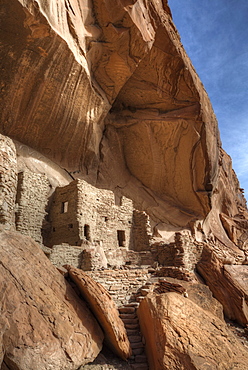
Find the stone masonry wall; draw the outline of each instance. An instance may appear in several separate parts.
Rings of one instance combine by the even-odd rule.
[[[50,260],[55,266],[59,267],[67,264],[77,268],[80,268],[86,271],[95,270],[99,270],[103,268],[107,268],[107,260],[104,252],[102,248],[98,245],[93,245],[86,241],[80,246],[72,246],[68,244],[64,243],[60,245],[55,245],[51,248],[47,248],[48,252],[49,250],[48,256]]]
[[[15,229],[15,203],[17,183],[17,162],[15,146],[10,138],[0,135],[0,229]]]
[[[52,247],[51,252],[49,256],[50,261],[56,266],[59,267],[65,265],[63,264],[68,264],[77,268],[80,268],[82,263],[83,253],[83,247],[71,246],[67,244],[63,244],[59,245],[55,245]]]
[[[115,205],[115,198],[113,192],[96,188],[83,181],[78,181],[79,201],[78,205],[79,231],[81,237],[87,237],[85,234],[85,225],[89,225],[89,236],[91,241],[101,242],[102,246],[105,251],[115,249],[119,247],[130,247],[132,243],[131,235],[133,208],[132,201],[122,196],[121,205]]]
[[[50,214],[50,219],[52,231],[48,243],[49,246],[65,243],[72,245],[80,245],[85,241],[92,243],[96,243],[106,251],[113,250],[123,247],[129,247],[132,242],[131,238],[132,218],[133,208],[131,200],[123,197],[121,206],[115,205],[115,200],[113,192],[105,190],[98,189],[81,180],[76,180],[64,187],[56,189],[52,203]]]
[[[163,241],[155,243],[151,246],[151,251],[155,261],[158,261],[159,264],[163,266],[168,266],[183,267],[189,271],[193,271],[197,263],[200,259],[203,247],[203,244],[195,241],[189,233],[185,232],[179,232],[175,234],[175,242],[170,243],[166,245]]]
[[[133,249],[136,251],[146,251],[150,249],[150,240],[152,236],[151,225],[150,227],[149,217],[145,212],[134,210],[133,213],[133,225],[132,229],[133,241]]]
[[[183,261],[183,267],[190,271],[194,270],[196,265],[199,261],[200,260],[203,248],[203,244],[194,240],[190,234],[186,233],[176,233],[175,240],[176,245],[181,245],[181,246],[183,250],[183,257],[182,255]]]
[[[101,284],[107,289],[111,296],[118,306],[122,305],[135,300],[135,296],[137,292],[141,287],[145,285],[150,276],[147,269],[134,269],[126,270],[113,270],[93,271],[87,272],[88,275]]]
[[[46,214],[45,209],[47,203],[47,199],[49,190],[49,183],[45,175],[34,173],[27,169],[25,171],[18,174],[18,182],[16,202],[16,229],[23,234],[32,237],[37,243],[42,243],[42,236],[41,232],[44,219]]]
[[[79,234],[79,223],[77,215],[78,199],[77,185],[77,181],[74,181],[66,186],[62,187],[57,187],[54,193],[50,208],[49,221],[51,224],[51,232],[47,242],[47,246],[59,245],[65,243],[75,246],[80,246],[82,241]]]

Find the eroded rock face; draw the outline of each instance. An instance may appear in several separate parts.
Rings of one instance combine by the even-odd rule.
[[[123,321],[121,320],[115,303],[106,289],[100,284],[96,282],[89,276],[81,270],[67,265],[64,267],[68,268],[69,276],[77,286],[80,292],[89,305],[101,326],[105,335],[105,341],[111,350],[124,360],[131,356],[131,348]]]
[[[103,335],[101,329],[83,301],[79,299],[71,287],[45,256],[38,245],[29,238],[14,232],[1,232],[0,237],[0,309],[1,313],[0,324],[0,358],[8,368],[22,370],[45,370],[52,369],[56,370],[65,369],[71,370],[94,360],[102,348]]]
[[[248,291],[247,287],[248,265],[224,265],[217,257],[213,250],[205,247],[203,251],[202,259],[197,265],[197,269],[206,282],[215,297],[223,306],[226,316],[230,319],[235,320],[244,326],[248,324]]]
[[[1,132],[39,151],[71,172],[74,177],[82,177],[99,186],[112,189],[135,200],[139,208],[148,210],[155,220],[169,223],[175,226],[184,227],[192,220],[203,219],[211,209],[211,192],[215,188],[219,165],[219,135],[216,120],[207,95],[182,47],[179,37],[174,27],[166,1],[106,1],[78,2],[74,0],[64,2],[37,0],[15,0],[11,2],[4,0],[2,5],[3,29],[2,83]]]
[[[238,369],[243,370],[247,369],[247,359],[248,353],[228,329],[224,321],[223,321],[209,311],[203,309],[189,299],[182,296],[176,293],[157,294],[149,294],[141,303],[139,309],[139,317],[143,333],[146,339],[147,353],[150,368],[154,370],[170,369],[195,370],[209,369],[216,370]]]
[[[231,160],[221,148],[217,122],[207,95],[181,44],[179,36],[173,24],[167,1],[125,0],[60,1],[56,0],[1,0],[1,71],[0,132],[36,150],[68,171],[72,178],[82,178],[96,186],[113,190],[117,198],[124,195],[134,200],[136,208],[147,211],[152,216],[154,229],[159,237],[168,234],[173,239],[175,231],[185,230],[192,233],[192,238],[224,250],[226,257],[239,264],[248,260],[247,225],[248,215],[241,188],[231,166]],[[246,316],[239,302],[240,322],[246,322]],[[33,161],[26,159],[22,165],[33,168]],[[71,181],[61,173],[61,181]],[[223,269],[222,262],[215,270]],[[215,366],[214,358],[209,366]],[[182,359],[180,350],[178,356]]]

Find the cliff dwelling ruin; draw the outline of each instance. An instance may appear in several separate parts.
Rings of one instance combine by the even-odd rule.
[[[0,370],[78,370],[103,369],[169,370],[234,369],[247,370],[248,352],[247,326],[248,322],[248,209],[230,158],[222,148],[216,118],[207,94],[182,45],[166,1],[126,0],[59,1],[55,0],[3,0],[1,7],[1,33],[0,171]]]

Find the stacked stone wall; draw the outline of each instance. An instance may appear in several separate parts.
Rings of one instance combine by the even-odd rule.
[[[75,246],[71,246],[67,244],[63,244],[59,245],[54,245],[51,249],[51,251],[49,257],[50,261],[57,267],[63,266],[64,264],[68,264],[74,267],[79,268],[81,267],[83,255],[83,247]]]
[[[50,212],[51,232],[50,237],[47,244],[50,246],[65,243],[72,245],[80,245],[86,241],[91,243],[100,245],[111,256],[111,252],[119,248],[129,248],[132,242],[131,237],[133,206],[131,200],[123,197],[121,206],[116,205],[114,195],[111,191],[98,189],[81,180],[76,180],[62,188],[57,188],[54,194]],[[66,210],[62,209],[66,204]]]
[[[29,236],[39,243],[42,243],[42,234],[41,232],[46,213],[45,208],[46,208],[47,200],[49,189],[49,183],[46,176],[41,174],[34,173],[27,169],[25,171],[18,174],[18,182],[16,203],[16,229],[21,233]]]
[[[57,187],[53,195],[50,208],[49,221],[51,225],[50,230],[50,236],[47,241],[47,246],[60,245],[66,243],[75,246],[80,246],[82,242],[79,233],[79,223],[77,215],[78,200],[77,187],[77,182],[73,181],[68,185],[64,187]]]
[[[160,265],[165,266],[172,266],[185,268],[189,271],[193,271],[196,265],[200,260],[203,248],[203,243],[198,242],[194,240],[192,236],[187,232],[179,232],[175,234],[175,242],[169,243],[167,244],[161,241],[161,242],[154,243],[151,247],[151,251],[155,261],[157,261]]]
[[[194,240],[192,236],[188,233],[178,233],[175,238],[175,242],[176,246],[179,245],[183,251],[182,254],[182,260],[183,262],[182,267],[186,268],[187,270],[192,271],[194,270],[196,265],[199,261],[201,257],[203,248],[203,244]]]
[[[138,290],[143,286],[144,286],[150,277],[147,269],[133,269],[128,270],[111,270],[95,271],[87,272],[93,279],[103,285],[107,289],[111,296],[118,306],[122,305],[135,300]]]
[[[115,198],[113,192],[96,188],[83,181],[78,181],[78,187],[79,199],[78,208],[79,232],[82,237],[85,237],[85,225],[89,225],[91,241],[101,242],[105,251],[115,249],[119,247],[128,247],[129,249],[132,242],[131,235],[133,207],[132,201],[124,197],[123,197],[120,205],[115,205]]]
[[[133,241],[133,249],[136,251],[145,251],[150,249],[150,240],[152,236],[151,225],[150,227],[149,217],[145,212],[134,210],[133,213],[133,225],[132,229]]]
[[[15,229],[15,203],[17,184],[17,163],[16,152],[14,144],[11,139],[0,134],[0,229]]]

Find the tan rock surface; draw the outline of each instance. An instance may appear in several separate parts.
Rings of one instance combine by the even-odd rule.
[[[139,316],[144,336],[145,335],[149,365],[152,370],[172,369],[179,370],[201,370],[205,369],[218,370],[232,370],[236,369],[243,370],[247,370],[248,353],[237,339],[229,332],[225,323],[210,312],[203,309],[190,300],[176,293],[166,293],[161,295],[151,294],[141,301],[139,309]]]
[[[121,320],[115,303],[106,289],[101,284],[96,282],[89,276],[81,270],[67,265],[69,276],[77,286],[85,300],[87,301],[92,311],[95,315],[104,332],[107,345],[111,348],[113,352],[123,359],[128,359],[131,355],[131,348],[123,321]]]
[[[13,233],[0,233],[0,327],[1,331],[0,344],[0,361],[4,357],[4,363],[9,369],[32,370],[47,370],[76,369],[81,365],[93,361],[100,351],[102,346],[103,335],[101,329],[83,301],[78,298],[74,291],[59,272],[51,264],[38,245],[29,238],[13,232]]]
[[[65,2],[38,0],[15,0],[11,1],[3,0],[1,13],[3,34],[2,79],[1,132],[39,151],[71,172],[74,177],[82,177],[99,186],[113,189],[117,194],[130,196],[141,209],[147,209],[155,220],[182,227],[192,220],[205,218],[211,208],[210,198],[218,178],[220,146],[217,123],[207,95],[184,50],[171,19],[171,15],[166,1],[107,1],[95,0],[91,2],[71,0]]]
[[[235,266],[225,265],[219,260],[213,250],[205,247],[202,256],[201,260],[197,265],[197,269],[206,282],[216,299],[223,305],[224,311],[228,318],[236,321],[243,325],[248,325],[248,292],[247,285],[248,265],[239,265]]]
[[[219,157],[219,168],[218,175],[216,179],[216,186],[211,196],[212,208],[206,219],[204,221],[203,228],[206,235],[210,231],[223,246],[222,248],[227,248],[226,252],[228,253],[238,260],[244,260],[244,254],[243,250],[247,248],[246,246],[248,238],[247,232],[248,216],[245,198],[236,175],[232,168],[232,160],[225,151],[221,149]]]
[[[202,283],[195,281],[190,281],[190,282],[168,277],[161,279],[180,285],[184,288],[185,293],[180,293],[184,296],[186,295],[188,299],[192,301],[203,309],[203,310],[208,311],[219,318],[219,319],[223,320],[224,316],[223,315],[223,307],[219,301],[213,297],[212,293],[208,286]],[[157,289],[157,284],[155,284],[154,289]],[[170,291],[165,291],[161,293],[168,293]]]

